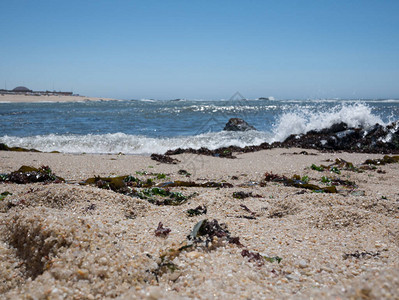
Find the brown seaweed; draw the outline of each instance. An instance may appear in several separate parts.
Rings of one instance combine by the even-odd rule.
[[[33,183],[37,182],[50,183],[50,182],[55,183],[66,182],[63,178],[56,176],[48,166],[41,166],[40,168],[36,168],[28,166],[22,166],[16,171],[12,172],[9,174],[3,174],[0,178],[0,182],[7,182],[21,184]]]
[[[187,171],[183,169],[180,169],[178,172],[179,175],[183,175],[187,177],[190,177],[191,175],[192,174]]]
[[[151,155],[151,159],[162,163],[171,164],[176,164],[180,162],[179,160],[172,158],[169,155],[153,154]]]
[[[199,215],[206,214],[207,212],[207,208],[204,204],[204,206],[199,206],[193,209],[189,209],[186,211],[188,216],[191,217]]]
[[[191,233],[186,237],[190,240],[197,244],[203,242],[207,245],[212,242],[215,237],[221,239],[219,238],[224,238],[227,242],[235,244],[242,246],[240,242],[238,237],[231,237],[230,233],[227,229],[227,226],[223,223],[219,224],[217,220],[215,219],[211,221],[204,219],[196,224],[193,229]]]
[[[257,214],[251,210],[245,205],[244,204],[240,204],[240,207],[244,209],[246,212],[250,213],[252,218],[255,218]]]
[[[233,198],[240,199],[244,199],[249,197],[260,198],[263,196],[256,194],[255,195],[251,192],[248,193],[243,191],[238,191],[240,192],[234,192],[233,194]]]
[[[276,262],[280,263],[282,259],[283,258],[281,258],[277,256],[272,257],[264,256],[257,252],[252,252],[246,249],[244,249],[243,251],[242,249],[241,255],[244,257],[248,257],[248,261],[251,262],[255,262],[258,267],[259,265],[259,267],[264,265],[265,261],[272,262],[270,263]]]
[[[41,151],[34,149],[30,149],[19,147],[10,147],[3,143],[0,143],[0,151],[7,151],[24,152],[41,152]]]
[[[291,179],[285,176],[266,172],[264,180],[267,181],[282,183],[287,186],[289,186],[311,190],[315,192],[333,193],[337,193],[336,187],[334,186],[321,187],[313,184],[308,183],[297,178],[302,178],[298,175],[294,175]]]
[[[160,237],[167,237],[171,231],[171,229],[166,227],[163,227],[163,223],[161,222],[159,222],[157,229],[155,231],[155,236]]]
[[[386,155],[381,159],[368,159],[362,164],[365,165],[382,165],[394,163],[398,163],[399,161],[399,156],[390,156]]]
[[[198,183],[191,181],[180,181],[175,181],[166,182],[162,183],[156,185],[159,187],[204,187],[223,188],[229,188],[233,187],[233,185],[229,183],[225,182],[211,182],[213,181],[202,183]]]
[[[380,255],[380,253],[378,252],[372,252],[364,251],[362,252],[356,251],[353,253],[348,253],[343,254],[343,258],[344,260],[350,258],[356,258],[358,259],[370,257],[376,257]]]

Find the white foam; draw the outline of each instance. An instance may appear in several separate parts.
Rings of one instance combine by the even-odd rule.
[[[27,148],[33,148],[44,152],[59,151],[65,153],[112,153],[139,154],[163,153],[170,149],[185,148],[191,148],[198,149],[202,147],[206,147],[210,149],[233,145],[242,147],[252,145],[258,145],[265,141],[270,139],[270,135],[266,133],[254,131],[248,132],[224,132],[209,133],[186,137],[160,138],[152,138],[143,136],[120,133],[97,135],[92,134],[84,135],[57,135],[53,134],[28,137],[24,137],[6,136],[0,137],[0,142],[4,143],[11,147],[17,146]]]
[[[7,136],[0,137],[0,142],[4,143],[11,147],[17,146],[27,148],[32,148],[46,152],[57,151],[68,153],[114,153],[139,154],[162,153],[170,149],[183,148],[192,148],[197,149],[204,147],[211,149],[232,145],[242,147],[253,145],[258,145],[264,142],[284,141],[291,134],[305,133],[311,130],[316,130],[327,128],[336,123],[345,122],[351,127],[361,127],[366,129],[376,123],[386,125],[379,116],[373,114],[371,107],[364,103],[354,102],[347,102],[324,110],[313,105],[306,105],[301,108],[284,105],[279,107],[284,111],[277,119],[270,132],[253,131],[243,132],[212,132],[192,136],[164,137],[149,137],[141,135],[131,135],[123,133],[74,135],[70,134],[60,135],[52,134],[31,136],[27,137]],[[229,106],[219,107],[211,105],[200,105],[200,109],[208,110],[221,109],[228,110],[234,108]]]
[[[378,123],[382,125],[386,125],[379,116],[373,115],[370,107],[363,103],[355,102],[357,103],[346,103],[336,106],[324,111],[316,110],[311,110],[307,108],[297,109],[294,111],[283,113],[278,119],[273,129],[274,135],[272,141],[282,141],[290,135],[305,133],[311,130],[318,130],[329,127],[337,123],[343,122],[347,123],[349,127],[359,127],[367,129],[369,127]]]

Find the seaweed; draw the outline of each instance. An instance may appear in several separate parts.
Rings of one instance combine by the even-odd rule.
[[[381,159],[368,159],[362,164],[365,165],[382,165],[394,163],[398,163],[399,161],[399,156],[390,156],[386,155]]]
[[[193,194],[189,196],[184,196],[182,193],[178,192],[172,192],[168,190],[156,187],[148,189],[146,189],[141,192],[136,193],[140,198],[144,199],[153,204],[160,206],[169,205],[176,206],[180,205],[184,203],[190,198],[196,194]],[[155,196],[159,196],[160,197],[155,197]]]
[[[240,191],[238,192],[234,192],[233,194],[233,198],[240,199],[244,199],[250,197],[254,197],[261,198],[262,196],[257,194],[253,195],[252,192],[246,193],[248,192]]]
[[[328,170],[337,174],[340,174],[340,171],[334,164],[329,166],[322,165],[318,166],[314,164],[312,164],[311,167],[312,170],[316,170],[317,171],[322,172],[326,170]]]
[[[40,153],[41,151],[34,149],[30,149],[19,147],[10,147],[3,143],[0,143],[0,151],[6,151],[23,152],[35,152]]]
[[[190,177],[192,174],[185,170],[182,169],[178,171],[178,172],[179,175],[183,175],[187,177]]]
[[[187,240],[182,242],[178,248],[171,248],[165,251],[160,254],[160,261],[155,269],[147,271],[152,273],[158,282],[158,277],[169,271],[172,273],[179,269],[173,261],[184,251],[190,252],[196,249],[201,249],[205,251],[211,251],[220,246],[224,246],[225,242],[235,245],[239,247],[243,247],[240,241],[239,237],[232,237],[225,224],[223,223],[220,224],[216,219],[209,221],[207,219],[203,219],[195,224],[189,235],[187,235]],[[258,266],[262,266],[265,261],[281,263],[282,258],[277,256],[271,257],[263,256],[255,252],[251,252],[245,249],[240,253],[245,257],[249,257],[249,261],[256,261]],[[169,228],[163,228],[162,222],[160,222],[157,229],[164,230]]]
[[[362,170],[354,166],[353,163],[346,161],[340,158],[337,158],[335,161],[335,163],[329,166],[333,166],[333,165],[340,168],[340,169],[347,170],[360,173],[363,172]]]
[[[231,188],[234,186],[230,183],[224,182],[208,182],[198,185],[201,187],[207,187],[224,188]]]
[[[0,182],[8,182],[20,184],[23,184],[39,182],[49,183],[51,182],[55,183],[66,182],[63,178],[56,176],[48,166],[41,166],[40,168],[36,168],[28,166],[22,166],[16,171],[12,172],[9,174],[3,174],[0,178]]]
[[[6,191],[0,194],[0,201],[4,199],[6,196],[11,195],[13,194],[7,191]]]
[[[257,266],[259,266],[259,267],[264,265],[265,261],[267,261],[271,263],[276,262],[280,263],[282,260],[283,259],[277,256],[272,257],[264,256],[257,252],[252,252],[246,249],[244,249],[243,251],[242,249],[241,255],[244,257],[248,257],[248,261],[251,262],[256,262]]]
[[[161,222],[159,222],[157,229],[155,231],[155,236],[160,237],[167,237],[171,231],[171,229],[166,227],[166,228],[163,227],[163,223]]]
[[[229,183],[225,182],[212,182],[198,183],[191,181],[169,181],[171,182],[166,182],[158,184],[157,186],[162,187],[206,187],[225,188],[229,188],[233,187],[233,185]]]
[[[94,203],[91,204],[87,207],[85,209],[86,212],[90,210],[95,210],[96,208],[96,204],[92,204]]]
[[[166,174],[162,173],[155,173],[157,174],[153,174],[155,175],[157,179],[165,179],[166,178]]]
[[[328,178],[329,177],[323,176],[321,178],[321,182],[324,183],[328,184],[329,183],[332,181]]]
[[[171,157],[167,155],[155,154],[151,154],[151,159],[162,163],[171,164],[176,164],[180,162],[179,160],[172,158]]]
[[[136,171],[136,174],[139,175],[144,176],[142,175],[147,175],[150,174],[146,171]]]
[[[370,252],[366,251],[360,252],[358,250],[353,253],[347,253],[343,254],[343,259],[345,260],[349,258],[358,258],[356,259],[371,257],[376,257],[380,255],[380,253],[378,252]]]
[[[235,244],[241,246],[243,245],[239,241],[239,237],[231,237],[230,233],[227,229],[227,226],[223,223],[219,224],[217,220],[215,219],[211,221],[205,219],[200,221],[194,226],[192,231],[187,237],[187,239],[192,241],[197,244],[204,242],[207,247],[212,241],[215,237],[219,239],[221,238],[225,239],[229,243]]]
[[[207,213],[207,209],[205,205],[203,206],[199,206],[193,209],[189,209],[186,211],[189,217],[191,217],[199,215],[205,214]]]
[[[86,185],[91,184],[95,185],[100,188],[112,190],[116,192],[125,194],[129,194],[131,191],[130,187],[150,187],[154,185],[153,181],[149,180],[143,181],[138,178],[131,175],[123,175],[125,176],[109,177],[104,177],[96,176],[89,178],[84,181],[80,182],[81,185]]]
[[[267,171],[264,176],[265,176],[265,181],[282,182],[284,182],[289,179],[286,176],[282,175],[273,174],[272,172],[268,173]]]
[[[279,182],[285,184],[283,185],[311,190],[315,192],[330,193],[337,193],[336,187],[334,186],[321,187],[301,180],[303,177],[302,178],[298,175],[294,175],[291,179],[284,176],[279,175],[271,173],[265,173],[265,181]]]
[[[311,167],[312,170],[315,170],[320,172],[325,171],[323,170],[327,167],[322,165],[318,166],[314,164],[312,164]]]
[[[244,209],[247,212],[251,214],[251,216],[237,216],[240,218],[252,219],[256,219],[257,214],[251,210],[245,205],[244,204],[240,204],[240,207]]]
[[[239,216],[236,216],[236,218],[241,218],[250,220],[254,220],[258,219],[254,216],[241,215],[237,215]]]

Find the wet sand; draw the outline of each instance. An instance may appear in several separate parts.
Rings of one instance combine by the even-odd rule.
[[[173,156],[181,161],[175,165],[161,164],[145,156],[111,155],[81,155],[38,153],[0,152],[0,173],[9,173],[16,170],[22,165],[37,167],[48,164],[55,174],[66,179],[66,183],[0,184],[0,194],[6,191],[13,193],[0,201],[0,291],[5,299],[27,298],[31,297],[57,299],[67,298],[98,299],[110,298],[131,299],[215,299],[338,299],[398,299],[399,293],[399,163],[393,163],[360,172],[340,169],[340,175],[325,169],[321,172],[311,169],[311,165],[328,165],[341,158],[359,167],[367,159],[383,158],[379,154],[324,153],[306,150],[307,155],[301,153],[303,149],[274,149],[239,155],[236,160],[186,154]],[[169,190],[193,196],[180,206],[157,206],[145,200],[88,185],[78,185],[79,182],[93,176],[115,176],[128,174],[157,183],[181,180],[202,183],[211,181],[232,184],[233,188],[174,187]],[[187,238],[196,223],[204,219],[215,220],[224,224],[232,237],[238,237],[242,246],[214,237],[207,245],[199,244],[181,251],[175,251],[188,242]],[[315,184],[323,187],[322,177],[353,181],[357,187],[338,186],[335,194],[319,193],[274,182],[264,182],[266,172],[292,177],[295,173]],[[186,210],[206,205],[207,214],[189,217]],[[154,235],[159,222],[172,231],[165,237]],[[253,193],[250,197],[239,199],[232,196],[236,192]],[[281,257],[281,262],[267,260],[261,257]],[[248,250],[254,256],[243,256],[243,250]],[[183,169],[190,173],[190,178],[178,171]]]

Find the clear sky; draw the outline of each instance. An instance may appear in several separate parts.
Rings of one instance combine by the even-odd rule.
[[[159,99],[187,98],[192,99],[213,99],[228,98],[237,91],[249,98],[273,96],[278,99],[299,98],[399,98],[399,0],[344,0],[218,1],[184,1],[62,0],[0,0],[0,88],[23,85],[35,90],[53,89],[74,92],[89,96],[112,97],[124,99],[154,98]]]

